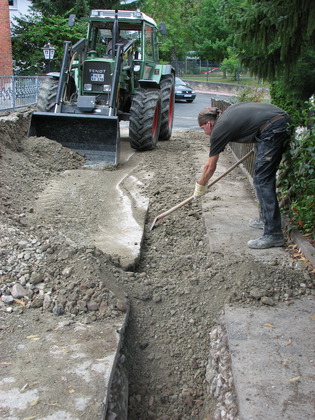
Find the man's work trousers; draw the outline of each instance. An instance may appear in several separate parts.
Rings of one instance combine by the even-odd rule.
[[[261,209],[261,211],[265,225],[264,230],[264,235],[282,234],[281,216],[276,191],[276,174],[284,151],[289,142],[290,136],[289,124],[291,124],[291,120],[289,116],[285,114],[284,118],[278,120],[272,123],[268,126],[256,137],[257,145],[257,150],[254,169],[254,177],[253,179]]]

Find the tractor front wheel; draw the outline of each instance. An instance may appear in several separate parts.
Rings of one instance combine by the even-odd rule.
[[[53,112],[56,101],[56,98],[59,80],[55,78],[49,77],[47,77],[43,82],[39,90],[37,106],[38,110],[44,112]]]
[[[161,102],[160,91],[157,89],[149,89],[139,88],[136,92],[133,98],[130,111],[129,131],[130,145],[133,149],[141,151],[153,149],[155,147],[159,137],[161,120]]]
[[[169,140],[171,136],[172,132],[173,123],[174,117],[175,91],[174,84],[174,79],[173,75],[167,75],[166,77],[162,78],[161,83],[161,94],[162,106],[161,127],[159,136],[159,140]]]

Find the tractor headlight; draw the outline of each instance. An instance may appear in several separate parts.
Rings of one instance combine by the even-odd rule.
[[[92,84],[84,84],[83,87],[84,91],[92,91]]]
[[[111,85],[103,85],[103,92],[110,92],[111,90]]]

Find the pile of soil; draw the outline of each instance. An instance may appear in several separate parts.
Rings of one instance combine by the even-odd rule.
[[[120,266],[119,259],[105,254],[98,249],[75,240],[78,235],[69,236],[69,229],[78,230],[78,221],[67,220],[67,227],[48,218],[39,225],[35,224],[32,215],[37,197],[52,179],[83,165],[83,157],[46,138],[26,138],[25,128],[28,124],[29,112],[14,115],[14,123],[0,120],[0,152],[0,191],[1,237],[0,300],[1,334],[7,335],[16,330],[18,324],[34,325],[34,332],[57,319],[79,318],[83,323],[100,322],[109,317],[114,319],[130,308],[130,317],[123,350],[129,378],[129,420],[221,419],[237,419],[237,412],[225,336],[219,318],[226,303],[249,305],[275,305],[283,300],[289,304],[292,300],[312,293],[314,277],[309,266],[291,261],[289,251],[286,263],[276,261],[266,263],[247,256],[240,257],[227,248],[220,253],[210,254],[200,201],[194,201],[163,220],[152,232],[149,225],[156,216],[191,195],[200,165],[195,156],[195,151],[207,150],[203,134],[195,132],[175,132],[169,142],[159,142],[157,149],[143,154],[133,175],[143,180],[143,194],[151,198],[139,265],[126,269]],[[93,220],[93,213],[90,218],[80,220],[83,232]],[[88,183],[91,169],[84,172]]]

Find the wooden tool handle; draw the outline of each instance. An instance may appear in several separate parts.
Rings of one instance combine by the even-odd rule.
[[[224,177],[229,173],[236,167],[244,161],[255,152],[254,151],[253,149],[245,155],[233,165],[226,171],[210,183],[207,186],[208,189]],[[161,219],[185,205],[194,199],[194,195],[186,199],[175,206],[157,216],[154,220],[153,225],[152,223],[151,230],[152,230],[156,222]]]

